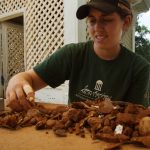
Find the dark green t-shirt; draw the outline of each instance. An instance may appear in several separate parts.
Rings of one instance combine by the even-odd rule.
[[[35,72],[50,86],[54,88],[65,82],[65,80],[69,80],[69,100],[70,102],[82,100],[87,99],[93,100],[102,97],[106,98],[107,96],[113,100],[129,101],[134,103],[145,104],[147,103],[144,100],[144,95],[148,87],[149,75],[150,70],[149,67],[149,63],[145,59],[138,55],[121,46],[121,50],[119,55],[116,59],[108,61],[109,60],[104,60],[98,57],[95,53],[93,47],[93,41],[89,41],[85,43],[71,44],[67,45],[57,51],[40,64],[34,67]]]

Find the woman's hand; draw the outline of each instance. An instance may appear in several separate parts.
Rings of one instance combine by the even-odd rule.
[[[30,108],[31,108],[31,102],[28,100],[30,100],[29,95],[29,93],[31,97],[32,96],[32,101],[34,98],[34,91],[31,87],[30,83],[31,81],[26,80],[26,75],[27,77],[26,73],[20,73],[11,78],[8,84],[8,86],[6,90],[6,96],[7,102],[6,100],[7,104],[5,104],[11,108],[16,111],[27,110]],[[31,94],[32,92],[32,95]]]

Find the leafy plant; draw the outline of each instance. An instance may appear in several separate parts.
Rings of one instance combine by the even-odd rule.
[[[146,26],[142,25],[139,25],[139,16],[136,23],[135,41],[135,52],[141,55],[145,58],[150,62],[150,40],[146,37],[149,33],[150,35],[150,31]]]

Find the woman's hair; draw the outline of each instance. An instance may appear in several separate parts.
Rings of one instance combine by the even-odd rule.
[[[124,9],[117,9],[116,11],[122,20],[124,20],[126,16],[131,15],[129,16],[133,17],[132,11],[130,11],[130,12]]]

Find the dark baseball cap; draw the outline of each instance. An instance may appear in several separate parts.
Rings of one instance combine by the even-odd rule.
[[[91,7],[99,10],[105,13],[112,13],[120,9],[124,10],[128,12],[128,14],[131,14],[131,9],[130,2],[127,0],[90,0],[87,2],[88,3],[79,7],[76,13],[76,15],[78,19],[83,19],[87,17],[89,13],[89,11]]]

